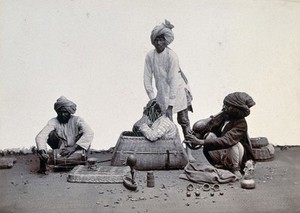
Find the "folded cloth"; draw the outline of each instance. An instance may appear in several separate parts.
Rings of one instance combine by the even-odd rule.
[[[180,178],[183,179],[191,181],[197,183],[210,183],[214,184],[219,183],[226,183],[233,182],[237,180],[237,178],[234,174],[227,170],[219,169],[216,168],[210,165],[205,164],[201,163],[189,163],[185,166],[184,171],[185,173],[180,175]]]

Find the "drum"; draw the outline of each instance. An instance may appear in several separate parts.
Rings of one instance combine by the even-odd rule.
[[[57,170],[69,170],[73,168],[77,165],[81,165],[86,164],[87,159],[87,155],[85,150],[80,150],[76,151],[68,157],[62,156],[60,154],[62,150],[60,149],[54,149],[53,152],[53,159],[54,169]]]

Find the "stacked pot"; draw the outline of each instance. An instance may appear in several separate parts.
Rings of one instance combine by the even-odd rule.
[[[257,137],[255,138],[250,138],[250,140],[252,147],[253,152],[255,160],[260,161],[268,160],[273,159],[275,151],[275,149],[273,145],[269,143],[268,139],[265,137]]]

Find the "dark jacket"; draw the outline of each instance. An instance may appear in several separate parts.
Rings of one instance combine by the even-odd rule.
[[[203,151],[206,157],[211,164],[215,164],[208,153],[208,151],[223,149],[229,148],[240,142],[243,146],[245,150],[241,166],[241,170],[243,170],[246,161],[251,159],[254,160],[254,158],[250,141],[247,130],[247,123],[245,118],[241,118],[228,121],[230,122],[224,128],[223,133],[221,130],[225,122],[225,116],[221,117],[223,118],[217,120],[212,127],[210,131],[216,134],[217,138],[211,139],[204,139],[204,146]]]

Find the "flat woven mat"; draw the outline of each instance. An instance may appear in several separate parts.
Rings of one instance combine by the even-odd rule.
[[[101,166],[96,164],[98,167],[94,170],[89,170],[87,165],[79,165],[75,167],[69,172],[67,180],[70,182],[79,183],[123,183],[123,177],[129,173],[130,171],[130,167],[126,166]]]

